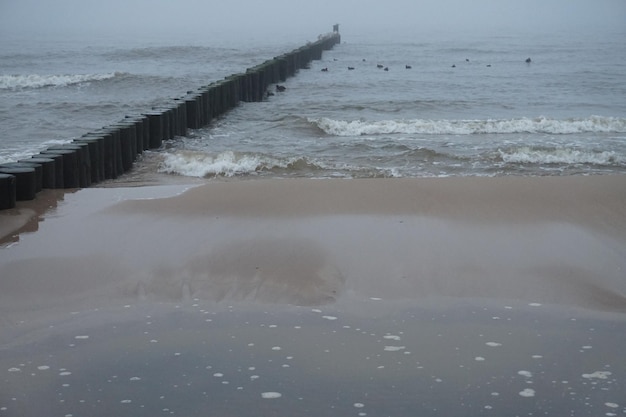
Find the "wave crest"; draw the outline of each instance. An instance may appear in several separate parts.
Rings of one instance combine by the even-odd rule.
[[[556,134],[594,133],[626,133],[626,118],[595,116],[585,118],[554,119],[545,117],[531,118],[503,119],[468,120],[436,120],[422,119],[367,121],[359,120],[348,121],[325,118],[308,119],[308,121],[328,135],[335,136],[351,136],[397,134],[458,135],[493,134],[535,133]]]
[[[218,176],[229,177],[252,174],[267,171],[314,171],[320,168],[305,158],[295,158],[282,159],[259,154],[240,153],[231,151],[227,151],[214,155],[193,151],[181,151],[165,155],[158,172],[194,177],[214,177]]]
[[[620,155],[612,151],[589,151],[566,148],[544,148],[520,147],[508,150],[498,150],[497,155],[498,159],[506,163],[519,164],[557,164],[578,165],[583,164],[587,165],[608,166],[615,166],[624,165],[626,162]]]
[[[116,72],[111,73],[97,74],[77,74],[55,75],[41,75],[37,74],[17,75],[0,75],[0,89],[10,90],[33,89],[48,87],[63,87],[67,86],[87,83],[95,81],[102,81],[125,75],[124,73]]]

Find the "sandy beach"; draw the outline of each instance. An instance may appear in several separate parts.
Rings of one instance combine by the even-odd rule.
[[[200,185],[87,189],[65,195],[56,207],[38,215],[35,211],[50,206],[54,197],[38,201],[39,209],[25,208],[1,213],[6,241],[16,227],[39,231],[21,234],[17,243],[2,249],[2,304],[25,305],[23,297],[51,298],[47,287],[59,289],[60,296],[86,297],[103,290],[107,297],[130,296],[135,286],[147,296],[180,298],[183,286],[190,296],[213,300],[232,299],[302,305],[328,304],[346,295],[417,298],[431,295],[499,297],[575,305],[610,311],[626,311],[626,283],[623,279],[626,263],[626,176],[599,176],[589,177],[410,179],[376,180],[288,180],[218,181]]]
[[[89,369],[72,386],[101,383],[129,367],[145,374],[128,376],[154,382],[160,378],[154,364],[162,355],[191,356],[205,374],[190,377],[194,384],[215,382],[218,390],[231,389],[223,397],[198,394],[203,399],[179,415],[200,415],[206,407],[245,416],[260,402],[262,415],[286,415],[280,411],[308,410],[315,415],[377,415],[389,411],[392,400],[421,415],[463,415],[469,405],[479,415],[495,408],[517,413],[540,409],[594,416],[600,406],[621,413],[625,405],[616,401],[626,375],[623,353],[626,315],[626,176],[323,180],[222,180],[200,184],[85,189],[70,193],[49,193],[37,201],[0,213],[3,246],[0,250],[0,365],[0,415],[38,415],[42,408],[26,401],[34,395],[55,398],[63,377],[61,369]],[[120,415],[142,415],[183,406],[184,401],[157,408],[145,385],[133,395],[144,398],[125,403],[125,385],[106,395],[81,390],[57,407],[60,414],[84,407],[74,400],[89,397],[92,415],[108,415],[97,406],[107,402]],[[285,356],[310,359],[286,379],[281,372],[296,367],[283,357],[286,367],[266,373],[273,383],[238,401],[235,388],[249,393],[250,374],[241,382],[222,384],[215,375],[228,366],[240,376],[255,362],[265,362],[287,344],[294,353]],[[512,374],[523,382],[505,389],[469,393],[467,384],[510,384]],[[32,367],[50,367],[49,362],[58,362],[54,378],[28,376]],[[338,408],[320,409],[325,397],[347,394]],[[574,365],[558,352],[570,349],[588,359]],[[369,359],[376,364],[382,379],[370,379]],[[136,355],[148,355],[154,367],[143,369]],[[196,334],[210,316],[213,320],[211,333]],[[249,344],[267,347],[250,361]],[[459,366],[448,363],[459,356],[459,349],[470,355]],[[289,329],[308,327],[307,336],[294,336]],[[349,353],[363,350],[362,361],[348,359]],[[453,384],[434,396],[442,380]],[[588,406],[572,390],[593,398]],[[202,350],[206,341],[216,350]],[[610,383],[607,390],[599,390],[600,383]],[[550,365],[539,360],[550,355]],[[490,369],[475,367],[485,361]],[[145,331],[146,320],[155,324]],[[323,385],[331,381],[336,390]]]

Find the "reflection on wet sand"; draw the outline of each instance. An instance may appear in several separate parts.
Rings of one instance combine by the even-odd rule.
[[[301,239],[252,239],[234,242],[222,246],[209,253],[194,257],[181,270],[164,266],[132,276],[129,283],[122,287],[122,296],[135,295],[142,299],[171,300],[187,300],[191,298],[218,301],[240,301],[247,300],[255,302],[302,305],[322,305],[335,302],[344,286],[344,279],[337,267],[329,263],[323,247],[313,241]]]
[[[16,207],[12,209],[4,210],[0,213],[0,248],[19,241],[21,234],[36,232],[39,227],[39,222],[44,221],[45,215],[49,213],[57,207],[58,202],[63,200],[65,194],[72,190],[54,190],[46,189],[39,193],[38,198],[34,201],[18,202]]]

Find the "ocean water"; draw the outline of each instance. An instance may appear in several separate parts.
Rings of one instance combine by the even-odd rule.
[[[415,177],[430,176],[559,175],[626,172],[626,48],[623,33],[546,33],[454,34],[405,33],[342,33],[342,43],[285,83],[286,92],[274,94],[261,103],[245,103],[209,125],[165,144],[162,150],[146,153],[134,175],[150,176],[166,174],[208,178],[217,176],[326,177]],[[173,36],[160,39],[10,39],[0,44],[0,163],[30,156],[52,143],[64,142],[175,97],[305,44],[318,34],[307,36],[257,39],[231,38],[192,39]]]

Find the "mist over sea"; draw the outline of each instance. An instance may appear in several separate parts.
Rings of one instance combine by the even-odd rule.
[[[342,43],[284,83],[286,90],[268,97],[263,103],[245,103],[208,126],[166,143],[162,149],[144,154],[135,173],[148,182],[152,176],[177,175],[196,177],[232,176],[298,177],[327,178],[598,174],[626,172],[626,47],[623,43],[624,33],[554,32],[449,33],[412,31],[353,33],[342,29]],[[207,38],[171,34],[147,38],[61,36],[45,38],[9,38],[0,45],[0,162],[10,162],[33,155],[53,143],[65,142],[130,115],[140,113],[185,93],[315,40],[318,34],[255,38],[224,35]]]

